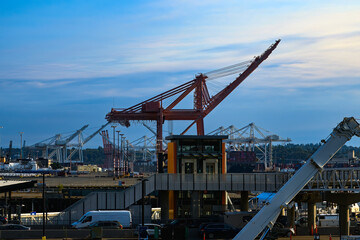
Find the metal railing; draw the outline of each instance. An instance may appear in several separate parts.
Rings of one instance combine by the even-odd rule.
[[[217,174],[172,174],[162,173],[153,175],[145,179],[145,195],[148,195],[155,191],[166,191],[170,190],[179,191],[227,191],[232,192],[245,191],[274,192],[278,190],[291,178],[292,174],[288,173],[239,173]],[[70,224],[78,219],[87,212],[93,210],[106,210],[126,209],[131,205],[142,199],[142,182],[140,182],[122,191],[93,192],[64,210],[56,217],[52,219],[52,224]],[[349,168],[333,169],[327,168],[315,175],[313,178],[302,191],[360,191],[360,168]]]
[[[151,177],[155,177],[155,190],[197,191],[276,191],[289,179],[291,175],[287,173],[232,173],[228,174],[156,174]]]
[[[317,173],[312,180],[305,186],[304,191],[351,191],[360,192],[360,168],[326,168],[322,170],[324,171]]]
[[[157,190],[162,190],[166,191],[170,190],[183,191],[241,191],[277,191],[291,176],[287,173],[248,173],[226,174],[170,174],[164,173],[162,174],[155,174],[149,177],[145,181],[145,195],[148,195]],[[64,210],[56,217],[52,221],[53,224],[70,224],[78,219],[87,212],[93,210],[107,210],[126,209],[131,205],[142,199],[142,182],[140,182],[122,191],[93,192]]]

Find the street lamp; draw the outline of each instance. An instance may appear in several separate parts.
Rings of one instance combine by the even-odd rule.
[[[117,151],[116,156],[117,154],[117,178],[120,178],[120,139],[119,141],[120,137],[120,133],[121,131],[119,130],[115,132],[119,133],[118,134],[118,138]]]
[[[127,146],[126,152],[127,152],[125,164],[125,172],[128,173],[128,169],[129,155],[130,154],[129,149],[129,144],[130,144],[129,140],[126,140],[126,145],[127,143],[126,148]]]
[[[123,136],[121,145],[123,149],[122,150],[122,170],[124,176],[125,174],[125,157],[127,153],[126,150],[126,137],[124,137]]]
[[[123,135],[125,134],[120,134],[121,138],[121,142],[119,154],[119,166],[120,166],[122,167],[118,170],[120,171],[121,168],[121,173],[122,171],[123,173],[123,166],[122,168],[123,158],[123,152],[122,148],[123,144],[123,137],[124,139]]]
[[[113,128],[113,178],[115,181],[116,170],[116,166],[115,153],[115,149],[116,145],[115,140],[115,129],[117,126],[115,125],[110,126]]]

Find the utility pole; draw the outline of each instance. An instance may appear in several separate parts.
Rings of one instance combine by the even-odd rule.
[[[24,132],[19,132],[21,138],[20,145],[20,159],[22,159],[22,154],[23,156],[22,152],[23,154],[22,149],[22,136]]]
[[[115,139],[115,129],[117,126],[115,125],[110,126],[113,128],[113,177],[115,180],[116,174],[116,165],[115,150],[116,146]]]
[[[127,152],[125,164],[125,173],[128,173],[128,168],[129,154],[129,140],[126,140],[127,145],[127,149],[126,152]]]
[[[125,164],[126,148],[126,137],[124,137],[122,138],[122,142],[121,144],[123,149],[122,150],[122,170],[124,176],[125,173]]]
[[[117,151],[116,156],[117,154],[117,178],[120,178],[120,133],[121,131],[119,130],[115,132],[119,133],[118,134],[118,138]]]
[[[121,140],[119,155],[120,162],[119,166],[121,166],[121,174],[123,171],[123,166],[122,168],[123,158],[123,149],[122,151],[123,145],[123,135],[125,134],[120,134]]]

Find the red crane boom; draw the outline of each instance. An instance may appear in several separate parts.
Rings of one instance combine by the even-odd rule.
[[[196,123],[198,135],[204,135],[204,124],[203,119],[218,105],[266,59],[278,45],[281,40],[278,40],[273,44],[261,55],[256,57],[246,69],[232,82],[222,90],[210,98],[206,83],[207,75],[200,74],[194,79],[179,86],[169,90],[140,103],[126,109],[118,109],[114,108],[106,115],[106,119],[110,122],[117,122],[127,127],[130,127],[130,121],[143,120],[150,120],[157,121],[157,153],[163,153],[162,142],[162,126],[165,120],[192,120],[193,122],[184,130],[182,134],[185,134],[188,129]],[[193,109],[174,109],[174,107],[193,91],[194,89],[194,105]],[[224,76],[239,68],[239,65],[234,65],[222,69],[209,72],[209,76],[213,75]],[[179,95],[174,101],[165,108],[163,105],[163,100],[174,96]]]

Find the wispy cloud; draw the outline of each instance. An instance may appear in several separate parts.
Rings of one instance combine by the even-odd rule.
[[[126,107],[192,79],[198,72],[206,72],[246,60],[250,60],[261,53],[279,37],[283,40],[273,54],[226,100],[240,103],[229,106],[224,103],[221,122],[236,117],[244,120],[257,119],[273,119],[272,124],[279,124],[279,129],[292,129],[284,121],[290,121],[290,114],[299,118],[310,113],[315,120],[323,120],[326,115],[337,119],[342,114],[349,114],[352,109],[360,109],[357,99],[360,75],[360,32],[359,3],[355,1],[338,2],[334,1],[292,1],[278,0],[270,2],[260,0],[256,1],[167,1],[163,0],[144,3],[111,1],[106,4],[102,1],[89,3],[66,2],[55,4],[29,2],[20,6],[8,6],[0,2],[0,101],[1,113],[7,117],[7,125],[18,121],[20,112],[24,111],[35,118],[39,115],[53,123],[75,118],[78,123],[84,119],[102,119],[111,106]],[[236,76],[209,82],[211,92],[216,92]],[[347,97],[354,99],[345,107],[340,107]],[[314,130],[314,124],[305,124],[305,120],[299,120],[308,129]],[[227,107],[231,108],[231,116],[227,117]],[[237,115],[245,108],[248,114]],[[288,110],[295,105],[300,111]],[[331,105],[341,108],[336,113]],[[216,119],[213,124],[218,124],[220,120]]]

